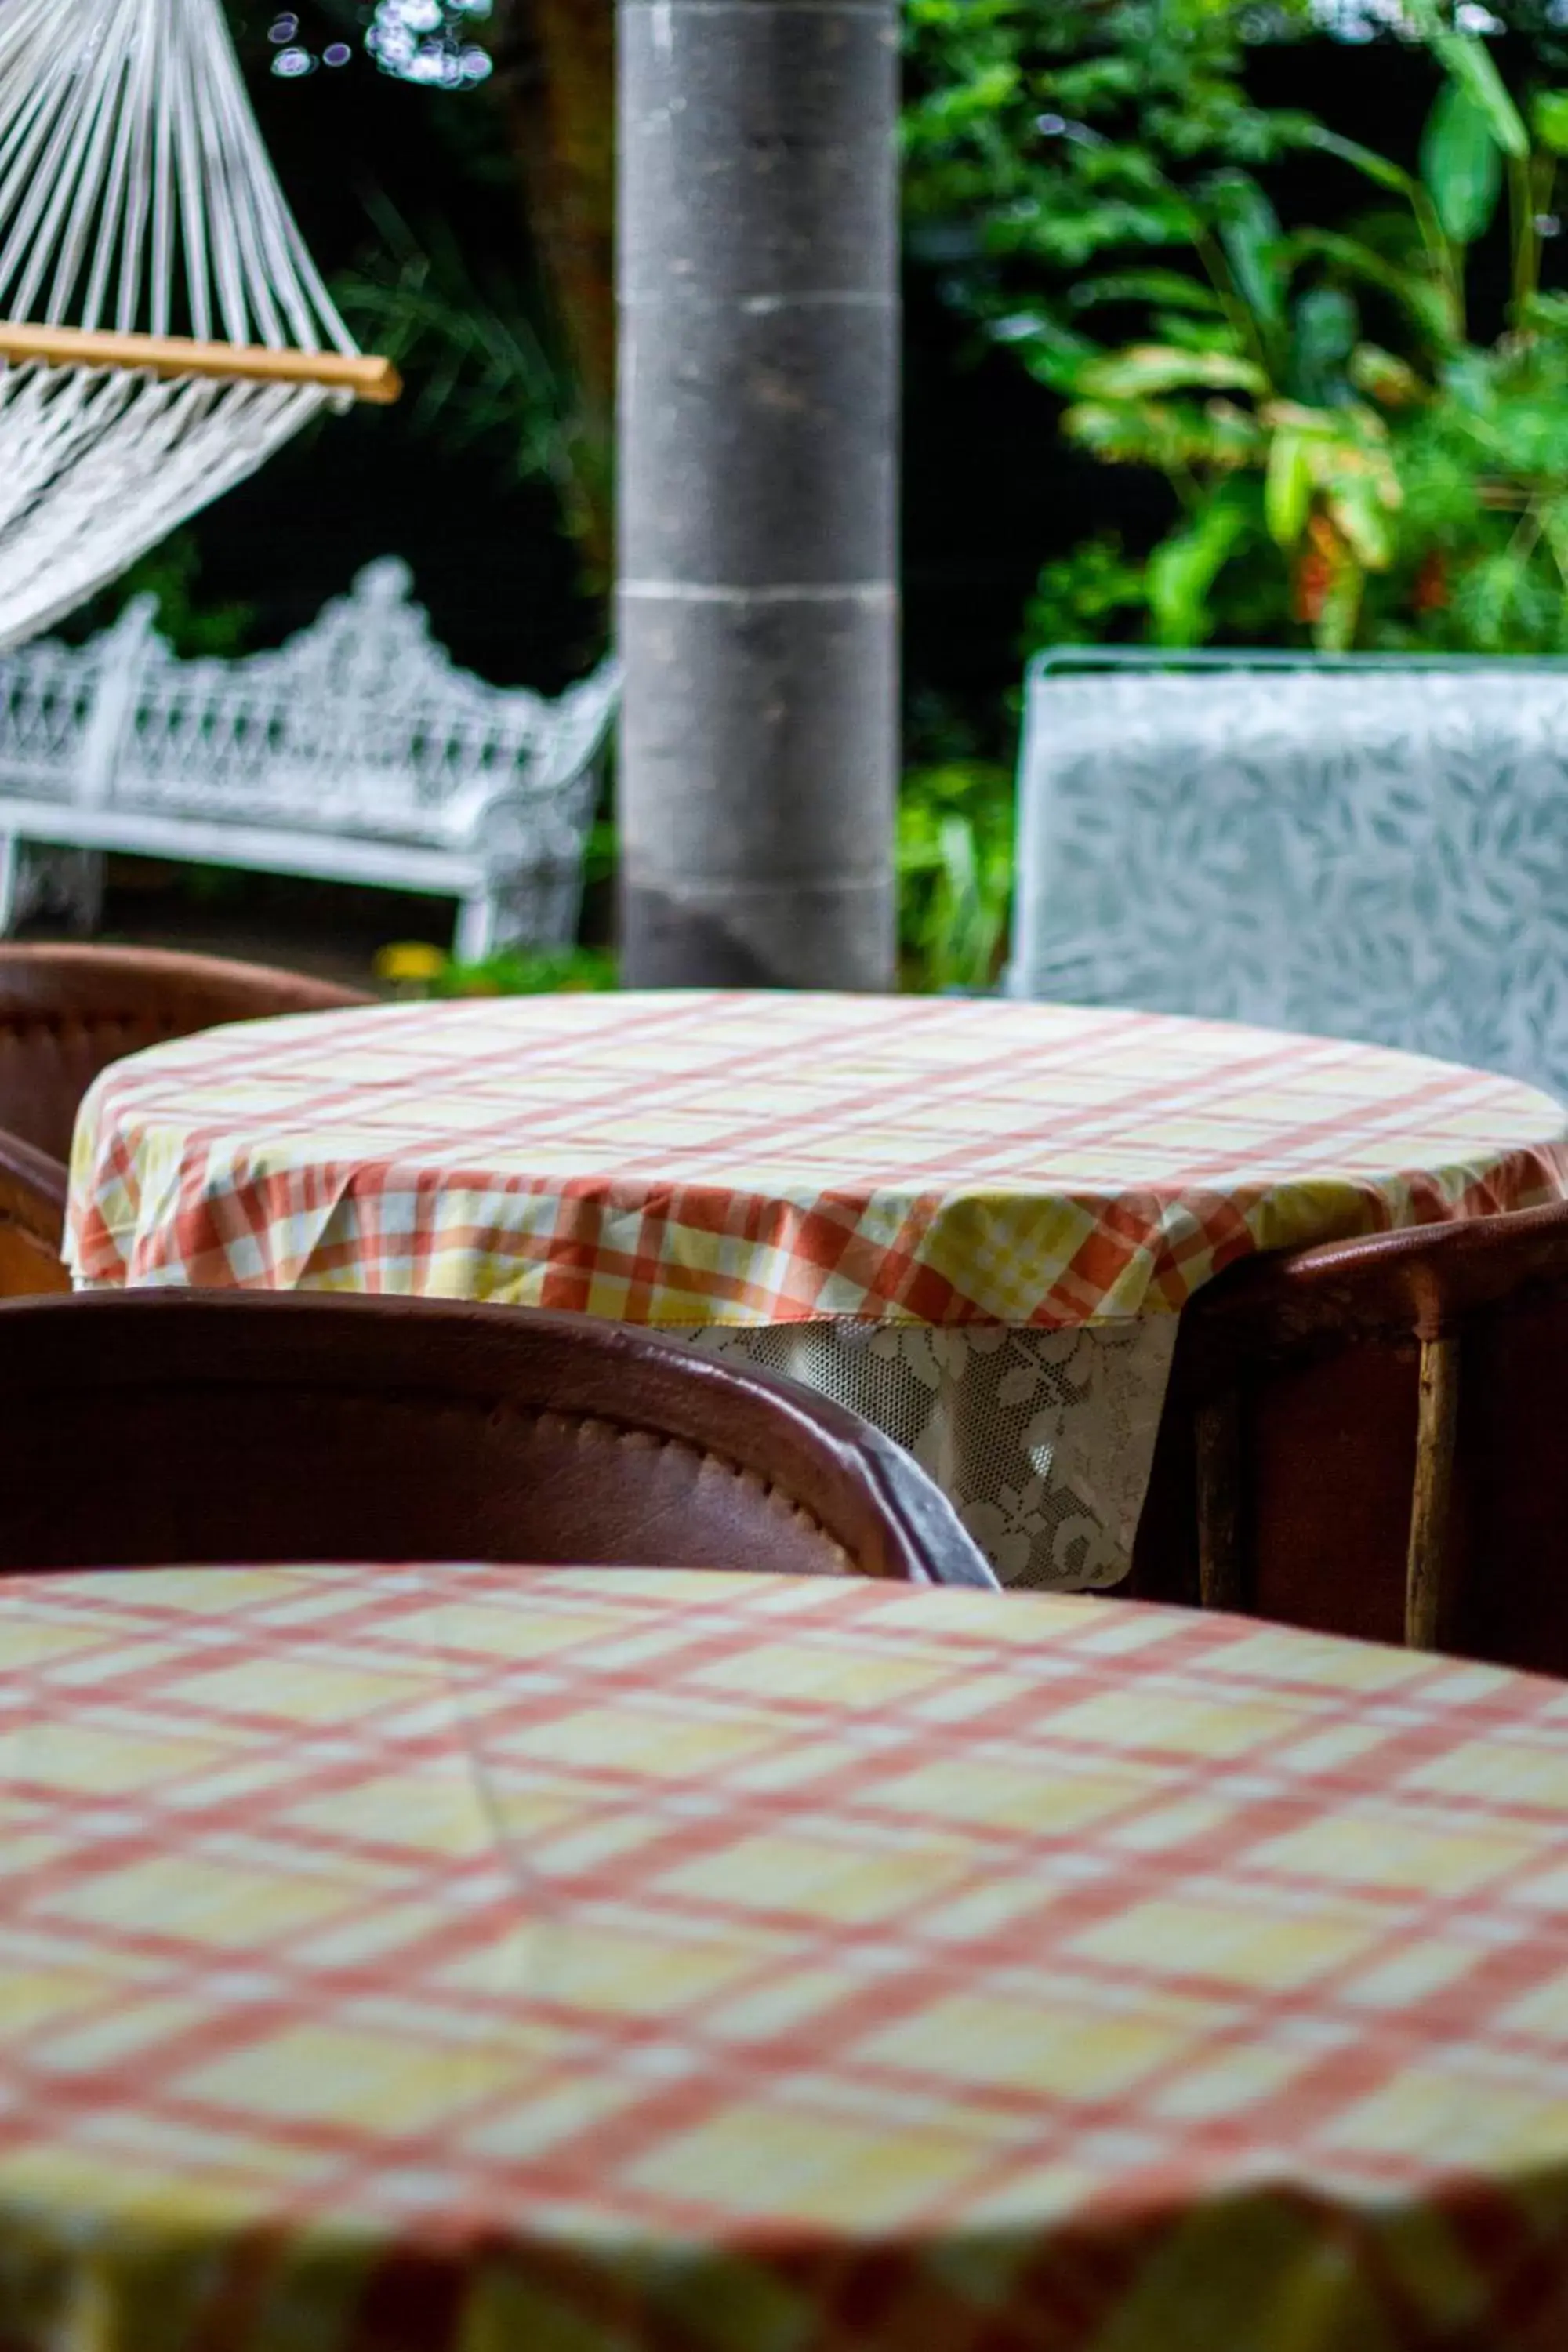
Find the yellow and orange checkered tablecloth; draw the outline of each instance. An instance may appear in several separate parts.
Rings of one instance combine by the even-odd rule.
[[[88,2347],[663,2352],[1555,2352],[1568,2340],[1568,1687],[1484,1667],[1173,1611],[736,1575],[363,1567],[58,1574],[1,1583],[0,2337],[13,2352]]]
[[[1065,1589],[1111,1585],[1124,1576],[1149,1475],[1181,1305],[1222,1266],[1251,1250],[1541,1203],[1568,1191],[1568,1115],[1515,1081],[1363,1046],[1152,1015],[997,1002],[768,994],[577,995],[381,1008],[247,1024],[162,1045],[105,1072],[82,1107],[73,1160],[67,1248],[79,1281],[409,1292],[577,1311],[658,1327],[695,1346],[793,1377],[868,1416],[938,1480],[1005,1582]]]
[[[378,1008],[226,1028],[151,1049],[105,1072],[83,1107],[74,1150],[68,1248],[83,1280],[339,1287],[494,1298],[657,1325],[758,1325],[834,1318],[941,1327],[987,1322],[1059,1328],[1175,1309],[1223,1264],[1249,1250],[1542,1202],[1568,1190],[1568,1123],[1560,1106],[1514,1081],[1363,1046],[1158,1016],[1021,1003],[811,995],[671,993],[565,996]]]

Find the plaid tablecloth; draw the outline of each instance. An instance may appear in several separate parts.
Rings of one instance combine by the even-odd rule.
[[[1557,2352],[1568,2339],[1568,1688],[1495,1670],[1200,1616],[1057,1597],[991,1597],[737,1576],[356,1568],[22,1577],[1,1583],[0,2337],[13,2351],[91,2346],[701,2352]]]
[[[1094,1584],[1120,1576],[1144,1489],[1179,1307],[1222,1265],[1250,1250],[1548,1201],[1568,1189],[1568,1122],[1559,1106],[1513,1081],[1366,1047],[1155,1016],[1018,1003],[798,994],[576,995],[376,1009],[224,1029],[156,1048],[106,1071],[83,1107],[75,1146],[67,1248],[80,1280],[360,1289],[505,1300],[652,1324],[805,1378],[868,1413],[926,1463],[1010,1580]]]

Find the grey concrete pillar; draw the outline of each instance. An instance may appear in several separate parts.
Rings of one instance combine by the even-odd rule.
[[[620,0],[620,646],[627,677],[620,772],[623,971],[628,983],[884,988],[894,972],[893,831],[897,766],[897,0]]]

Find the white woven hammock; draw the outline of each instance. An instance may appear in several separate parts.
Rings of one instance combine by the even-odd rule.
[[[361,358],[300,239],[262,144],[216,0],[0,0],[0,649],[47,628],[195,512],[249,474],[325,405],[396,397],[397,379],[388,362]]]

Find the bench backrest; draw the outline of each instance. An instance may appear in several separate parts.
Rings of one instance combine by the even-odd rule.
[[[1568,1093],[1568,667],[1544,664],[1397,666],[1369,659],[1313,666],[1307,657],[1156,667],[1181,656],[1085,667],[1050,655],[1031,668],[1020,779],[1018,891],[1010,992],[1078,1003],[1125,1004],[1369,1040],[1506,1071]]]
[[[114,632],[107,632],[79,648],[46,638],[0,659],[0,779],[14,791],[58,795],[64,782],[81,773],[106,665],[119,648],[110,646]]]
[[[591,764],[612,719],[617,680],[610,664],[555,704],[527,689],[494,688],[457,667],[433,639],[425,610],[410,600],[411,576],[402,562],[386,558],[363,569],[351,589],[279,647],[233,659],[177,657],[156,634],[154,600],[135,599],[110,630],[79,650],[40,642],[0,660],[0,785],[144,810],[186,812],[216,822],[282,823],[328,834],[388,833],[441,841],[475,804],[509,787],[548,798]]]

